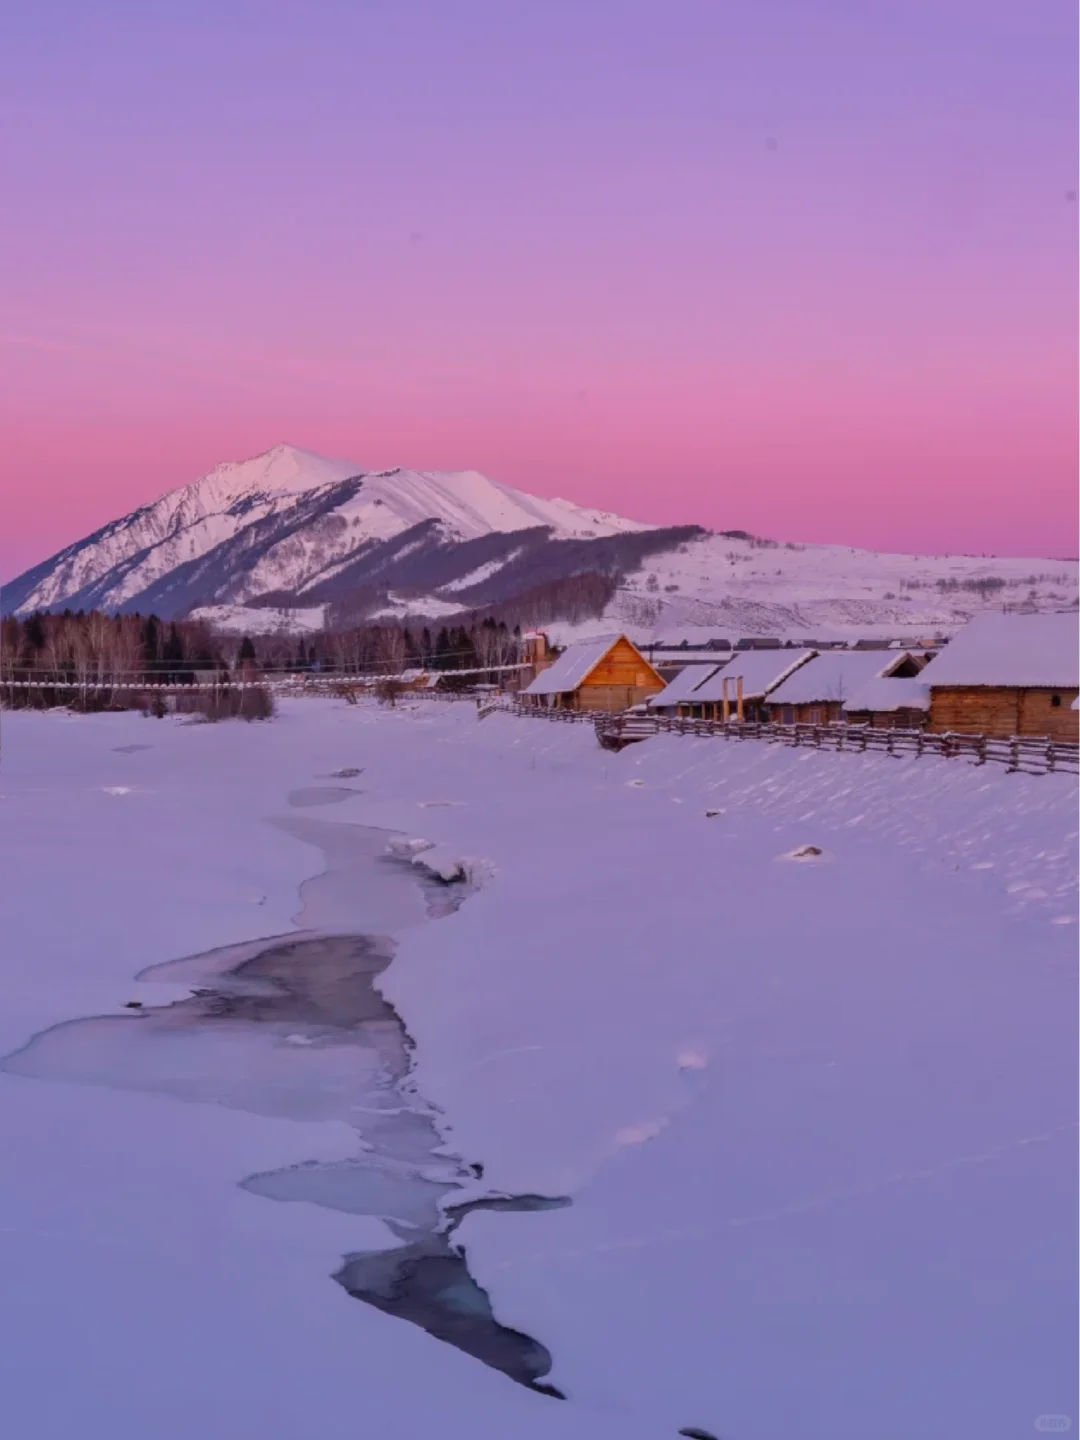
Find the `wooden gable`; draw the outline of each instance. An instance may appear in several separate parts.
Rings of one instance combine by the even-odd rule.
[[[619,636],[585,676],[580,688],[616,686],[656,693],[665,688],[665,682],[657,671],[633,644],[624,636]]]

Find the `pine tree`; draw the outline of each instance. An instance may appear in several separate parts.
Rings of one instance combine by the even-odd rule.
[[[152,615],[143,623],[140,639],[142,654],[143,665],[149,679],[153,677],[158,667],[160,657],[160,625],[156,616]]]
[[[28,617],[23,628],[23,637],[26,648],[38,652],[44,648],[46,641],[46,636],[43,618],[39,612],[35,612]]]
[[[168,635],[162,648],[162,658],[166,673],[164,678],[170,683],[176,683],[182,678],[175,667],[183,664],[184,658],[184,647],[182,638],[174,621],[169,626]]]
[[[256,660],[256,653],[253,641],[247,636],[243,636],[238,654],[238,659],[241,664],[248,663],[254,663]]]

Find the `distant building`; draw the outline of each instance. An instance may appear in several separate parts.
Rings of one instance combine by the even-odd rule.
[[[554,657],[551,652],[547,635],[539,630],[527,630],[521,634],[520,651],[520,658],[523,665],[529,668],[518,671],[517,682],[519,688],[524,688],[543,670],[553,663]]]
[[[734,648],[738,651],[774,650],[782,647],[782,640],[778,637],[745,637],[738,640]]]
[[[974,617],[927,666],[920,677],[930,691],[930,730],[937,732],[976,733],[994,736],[1032,735],[1076,742],[1080,712],[1071,708],[1080,693],[1080,626],[1076,612],[1029,614],[984,612]]]
[[[519,693],[525,702],[539,707],[599,711],[619,711],[644,702],[664,688],[664,680],[636,646],[624,635],[610,635],[573,643],[548,665]]]

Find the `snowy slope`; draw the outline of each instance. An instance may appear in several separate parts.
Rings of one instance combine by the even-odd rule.
[[[910,634],[955,628],[981,609],[1015,605],[1054,610],[1077,603],[1077,561],[1040,558],[891,554],[843,546],[782,543],[737,535],[711,534],[655,557],[625,584],[597,628],[610,629],[612,621],[628,627],[639,639],[709,635],[775,635],[808,639],[848,634]]]
[[[357,475],[358,467],[347,461],[326,459],[305,451],[282,445],[248,461],[221,464],[205,476],[105,526],[5,586],[6,605],[12,609],[50,608],[75,599],[95,585],[102,591],[96,603],[114,608],[171,570],[202,555],[260,519],[287,511],[298,494]]]

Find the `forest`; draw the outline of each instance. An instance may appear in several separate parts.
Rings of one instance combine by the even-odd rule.
[[[446,672],[487,670],[514,663],[520,655],[521,630],[489,617],[467,626],[411,628],[403,625],[363,625],[301,637],[279,634],[240,636],[215,635],[204,622],[188,620],[164,622],[154,616],[114,615],[92,612],[35,613],[25,617],[5,617],[0,625],[0,667],[5,705],[41,707],[69,701],[71,688],[87,691],[79,700],[80,708],[132,708],[144,704],[130,683],[186,685],[239,676],[252,683],[261,676],[306,673],[394,675],[412,667]],[[123,691],[109,685],[128,681]]]

